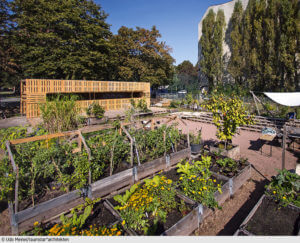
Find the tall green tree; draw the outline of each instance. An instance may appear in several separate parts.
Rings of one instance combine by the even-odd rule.
[[[235,4],[232,16],[231,17],[230,22],[231,30],[230,37],[231,57],[228,66],[228,70],[231,75],[232,75],[235,81],[235,85],[242,86],[243,84],[243,69],[244,65],[243,50],[243,24],[242,26],[243,20],[243,10],[242,3],[239,1],[235,3]]]
[[[156,88],[161,85],[165,85],[170,83],[173,77],[174,70],[172,65],[174,61],[170,54],[171,50],[165,43],[158,40],[161,36],[161,35],[154,25],[150,30],[138,27],[137,26],[136,30],[122,26],[118,31],[118,34],[112,37],[112,43],[114,47],[114,74],[113,79],[118,80],[135,81],[150,82],[152,87]]]
[[[279,40],[279,50],[278,55],[279,53],[280,87],[284,90],[293,91],[299,83],[297,72],[299,67],[299,55],[300,51],[299,46],[299,5],[300,7],[299,1],[295,0],[280,0],[279,10],[280,36],[278,36]],[[296,29],[298,25],[298,30]]]
[[[188,92],[192,92],[200,89],[199,85],[198,76],[197,67],[193,65],[190,61],[186,60],[185,60],[176,67],[176,72],[180,86],[182,89],[186,89]]]
[[[250,0],[244,13],[241,26],[242,46],[241,51],[237,54],[233,47],[233,54],[230,61],[229,70],[234,78],[237,74],[242,75],[243,85],[253,90],[291,91],[299,89],[299,32],[299,24],[300,20],[299,7],[299,1],[295,0]],[[231,42],[238,47],[237,40],[236,29],[233,29],[231,35]],[[243,62],[237,62],[237,57],[240,57],[240,52],[242,57]]]
[[[18,70],[18,68],[15,62],[14,57],[15,52],[14,47],[11,42],[11,35],[10,35],[12,27],[9,11],[9,5],[7,0],[1,0],[0,3],[0,85],[3,87],[8,86],[12,86],[16,84],[16,77]]]
[[[100,7],[91,0],[70,0],[66,1],[56,0],[49,1],[43,0],[14,0],[12,3],[12,9],[14,13],[14,20],[16,24],[16,28],[14,34],[14,42],[19,54],[18,61],[22,69],[22,76],[28,78],[87,79],[101,80],[106,78],[108,74],[107,67],[110,48],[109,39],[111,35],[109,25],[105,22],[107,15]]]
[[[212,88],[220,83],[222,79],[224,63],[223,65],[223,45],[224,35],[225,21],[224,12],[220,9],[216,15],[212,9],[211,9],[207,15],[203,20],[202,25],[202,35],[200,40],[202,57],[200,63],[201,71],[204,73],[208,80],[209,89],[212,90]]]

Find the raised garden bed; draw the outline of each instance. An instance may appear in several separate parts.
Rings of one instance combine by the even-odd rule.
[[[300,235],[300,208],[294,205],[290,204],[285,207],[280,206],[274,199],[268,196],[263,195],[240,226],[239,230],[235,232],[235,235],[259,235],[268,236],[283,235],[285,236]]]
[[[206,156],[210,156],[212,159],[212,164],[210,168],[210,169],[213,173],[213,175],[217,177],[219,179],[227,180],[229,185],[230,195],[231,196],[248,180],[251,178],[251,164],[245,159],[235,160],[231,159],[219,154],[220,153],[206,153]],[[222,165],[226,165],[224,167],[217,163],[218,160],[222,160],[222,162],[226,162]],[[201,159],[201,157],[197,157],[199,158],[193,159],[196,161],[200,159]],[[233,165],[232,167],[228,165],[228,164],[232,163]]]
[[[71,192],[52,199],[41,203],[33,207],[14,213],[13,206],[11,203],[10,208],[12,233],[16,235],[21,231],[29,230],[36,221],[41,222],[47,222],[53,220],[60,214],[84,202],[84,196],[87,196],[93,199],[100,197],[104,197],[114,192],[131,185],[140,179],[158,172],[159,170],[168,168],[172,165],[177,163],[182,159],[188,158],[190,155],[190,149],[188,148],[171,154],[166,157],[142,164],[142,165],[122,171],[118,173],[95,182],[88,187],[77,190]]]
[[[198,218],[198,210],[195,202],[178,193],[175,192],[171,180],[164,179],[165,181],[161,181],[156,184],[153,183],[145,184],[140,185],[133,189],[131,187],[130,191],[134,190],[126,200],[129,200],[124,204],[120,204],[115,197],[107,199],[107,203],[114,214],[118,214],[121,217],[124,206],[129,208],[133,212],[138,211],[143,218],[140,220],[145,220],[147,227],[145,231],[142,230],[141,221],[139,228],[132,229],[132,226],[126,224],[131,235],[178,235],[182,234],[189,235],[192,226],[194,230],[199,225]],[[161,219],[161,209],[166,210],[165,221]],[[129,193],[129,190],[117,196],[122,198]],[[162,196],[165,193],[169,193],[170,192],[171,198]],[[156,186],[160,193],[152,193]],[[163,178],[165,177],[155,176],[153,181],[158,178]],[[156,208],[153,212],[151,209],[152,207]],[[168,208],[169,203],[173,205],[169,208]],[[159,204],[158,208],[154,205]],[[135,224],[136,220],[132,223]],[[165,209],[166,206],[168,209]],[[125,223],[124,217],[123,219]]]
[[[90,209],[86,210],[89,204],[86,203],[76,207],[74,211],[63,216],[62,221],[58,219],[48,223],[44,223],[40,224],[38,221],[34,223],[35,229],[27,231],[22,233],[22,235],[44,235],[55,236],[72,235],[76,236],[81,235],[117,235],[115,236],[124,235],[130,235],[123,227],[120,220],[122,220],[117,215],[112,213],[109,207],[105,201],[100,201],[92,204]]]

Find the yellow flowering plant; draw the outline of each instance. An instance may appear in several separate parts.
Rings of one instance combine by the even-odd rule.
[[[218,139],[225,143],[225,149],[227,149],[227,143],[231,144],[232,138],[235,134],[239,126],[245,125],[249,125],[254,124],[253,116],[247,114],[246,108],[240,98],[236,96],[228,97],[223,94],[218,94],[217,92],[213,92],[211,98],[207,101],[202,104],[202,107],[206,109],[211,112],[212,112],[213,116],[213,122],[217,128],[217,132],[216,135]]]
[[[278,171],[278,175],[272,178],[271,182],[267,185],[266,186],[266,190],[265,194],[273,197],[278,203],[279,201],[279,205],[284,206],[284,207],[291,203],[299,207],[300,207],[300,199],[299,195],[300,189],[300,176],[285,169],[283,170],[276,170]]]
[[[177,172],[180,173],[179,183],[179,187],[185,195],[198,202],[201,202],[202,204],[211,208],[222,208],[218,204],[214,197],[214,192],[218,191],[222,193],[221,189],[221,185],[216,183],[218,182],[214,179],[212,179],[212,173],[209,169],[211,162],[211,157],[207,156],[202,156],[202,160],[193,162],[193,164],[189,164],[187,171],[182,170],[182,162],[177,166],[178,168]]]
[[[134,191],[125,202],[123,197],[115,196],[114,199],[120,204],[114,208],[119,211],[122,217],[125,227],[132,228],[133,230],[142,231],[147,235],[151,230],[151,221],[154,222],[152,226],[157,224],[160,220],[165,223],[168,213],[178,206],[175,198],[176,194],[175,187],[172,180],[168,179],[164,176],[160,176],[156,175],[153,179],[146,179],[144,184],[140,185],[136,188],[136,186],[134,187]]]
[[[120,226],[115,224],[112,228],[108,228],[104,226],[97,227],[96,225],[91,225],[86,229],[82,229],[75,227],[70,226],[70,224],[63,225],[56,224],[48,231],[47,232],[49,236],[118,236],[122,234],[122,231]]]

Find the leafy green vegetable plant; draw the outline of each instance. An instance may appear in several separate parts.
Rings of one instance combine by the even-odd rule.
[[[300,199],[299,195],[300,191],[300,176],[285,169],[283,170],[277,170],[278,174],[277,176],[273,177],[269,185],[266,185],[266,195],[270,195],[270,196],[274,197],[277,202],[284,207],[291,203],[299,207],[300,207]]]
[[[204,205],[213,208],[222,208],[218,204],[214,197],[214,192],[218,191],[222,193],[220,184],[217,184],[216,180],[211,178],[212,174],[209,170],[211,163],[211,157],[207,156],[202,156],[201,161],[196,161],[191,164],[187,161],[186,163],[180,163],[176,166],[178,167],[177,172],[180,173],[179,184],[180,189],[182,190],[185,195],[198,202],[200,202]]]

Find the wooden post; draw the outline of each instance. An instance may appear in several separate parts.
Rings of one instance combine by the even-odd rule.
[[[163,134],[164,148],[164,156],[166,156],[166,133],[165,129]]]
[[[190,139],[189,132],[189,128],[187,128],[187,137],[188,149],[190,146]]]
[[[18,167],[15,162],[10,148],[10,142],[8,141],[6,141],[6,146],[9,157],[14,171],[16,175],[15,188],[15,212],[13,213],[17,213],[18,211],[18,198],[19,182],[19,171]]]
[[[283,132],[283,136],[282,151],[282,170],[285,169],[285,151],[286,143],[287,129],[285,124],[284,123]]]

